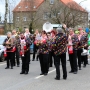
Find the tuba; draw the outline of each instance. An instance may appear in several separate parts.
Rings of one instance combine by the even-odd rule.
[[[43,24],[43,30],[47,32],[51,32],[53,29],[53,27],[51,23],[49,22],[47,22]]]

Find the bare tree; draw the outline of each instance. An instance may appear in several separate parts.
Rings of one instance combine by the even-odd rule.
[[[5,13],[4,24],[5,24],[4,27],[4,33],[8,32],[7,31],[7,22],[8,10],[8,0],[5,0]]]
[[[80,9],[77,10],[75,9],[76,5],[75,7],[72,3],[68,3],[68,5],[66,6],[62,4],[58,3],[56,3],[51,7],[49,7],[50,12],[49,10],[50,15],[49,16],[47,15],[52,22],[53,20],[53,23],[60,24],[64,23],[67,24],[68,27],[73,27],[73,28],[78,25],[80,25],[86,23],[87,19],[87,14],[88,16],[87,12],[79,10]],[[48,12],[47,9],[46,12]],[[73,7],[75,8],[72,8]]]

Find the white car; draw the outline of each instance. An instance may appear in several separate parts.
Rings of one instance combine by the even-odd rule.
[[[8,36],[2,35],[0,35],[0,61],[4,61],[5,60],[4,56],[4,52],[5,48],[3,45],[4,42],[7,37]]]

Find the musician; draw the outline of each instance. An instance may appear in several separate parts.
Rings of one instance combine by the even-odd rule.
[[[77,53],[78,62],[79,70],[81,70],[81,54],[83,51],[82,47],[83,49],[82,42],[84,39],[83,35],[83,31],[81,30],[79,30],[78,40],[79,40],[78,48]]]
[[[33,53],[33,60],[31,61],[35,61],[35,56],[38,49],[38,47],[34,42]],[[34,34],[34,41],[38,39],[39,36],[40,38],[40,35],[38,30],[37,28]],[[38,56],[37,54],[36,61],[38,61]]]
[[[6,59],[7,63],[7,67],[4,69],[9,69],[9,68],[11,64],[11,69],[13,69],[13,63],[14,51],[15,50],[13,45],[13,41],[11,37],[11,32],[8,32],[7,35],[7,37],[4,42],[4,46],[6,47],[6,51],[7,55]]]
[[[47,42],[47,35],[45,31],[42,31],[41,35],[41,39],[37,41],[37,42],[36,46],[37,44],[39,48],[39,57],[41,69],[41,74],[39,75],[47,75],[48,73],[49,65],[48,67],[49,54],[49,46]]]
[[[20,40],[21,44],[20,42],[21,46],[21,52],[20,53],[22,61],[22,69],[20,74],[28,74],[29,70],[29,62],[30,58],[29,60],[30,56],[30,48],[31,42],[30,38],[25,38],[24,34],[22,32],[20,36]]]
[[[84,30],[80,30],[80,33],[81,37],[79,42],[80,44],[79,43],[78,49],[82,49],[82,53],[83,53],[83,49],[87,49],[88,45],[87,47],[87,42],[88,38],[87,40],[87,35]],[[81,58],[82,64],[83,62],[83,67],[86,67],[87,61],[87,53],[86,55],[82,55]]]
[[[16,33],[16,30],[14,30],[12,31],[12,37],[14,41],[14,44],[16,49],[14,53],[14,57],[13,57],[13,60],[14,62],[13,63],[14,63],[14,67],[16,65],[16,62],[17,62],[17,67],[19,67],[20,64],[20,61],[19,61],[19,52],[20,52],[19,47],[20,46],[20,38],[19,38],[19,35]],[[15,62],[15,59],[16,59],[16,62]],[[15,58],[16,57],[16,58]]]
[[[63,72],[63,79],[67,79],[67,75],[66,62],[66,58],[67,44],[67,37],[64,33],[63,35],[63,31],[60,27],[59,29],[58,27],[56,36],[52,43],[52,48],[54,52],[55,58],[55,65],[56,71],[56,75],[55,79],[58,80],[60,80],[60,60],[61,60]]]
[[[49,56],[49,67],[52,67],[53,65],[54,53],[52,49],[50,49]],[[52,42],[55,37],[57,32],[54,30],[53,31],[52,29],[51,34],[50,33],[48,37],[49,37],[50,44],[52,44]],[[54,60],[54,64],[55,66],[55,62]],[[52,58],[53,56],[53,60]]]
[[[30,36],[30,33],[28,28],[25,28],[25,33],[24,34],[25,38]]]
[[[25,38],[30,38],[31,33],[30,33],[28,28],[25,28],[25,33],[24,34]],[[30,58],[28,58],[29,60],[29,64],[30,62]]]
[[[70,29],[69,29],[68,42],[68,49],[69,57],[71,69],[72,70],[68,73],[72,73],[77,74],[78,69],[77,66],[77,56],[78,42],[78,36],[74,34],[74,30],[72,28]]]

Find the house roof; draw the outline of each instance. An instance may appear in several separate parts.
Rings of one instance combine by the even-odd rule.
[[[79,5],[79,4],[72,0],[60,0],[61,2],[70,8],[78,10],[84,12],[88,12],[83,8]]]
[[[18,5],[14,8],[13,12],[17,12],[20,11],[18,12],[23,11],[36,11],[36,9],[45,1],[43,0],[21,0]]]
[[[18,5],[14,8],[13,12],[27,11],[36,11],[36,9],[46,0],[21,0]],[[82,8],[79,4],[72,0],[60,0],[61,2],[70,8],[78,10],[84,12],[88,12],[83,8]]]

